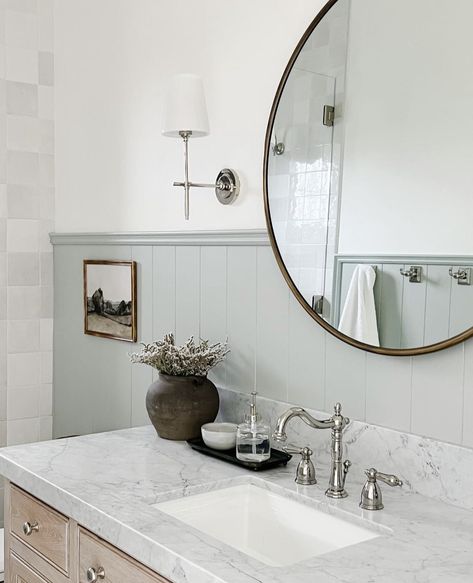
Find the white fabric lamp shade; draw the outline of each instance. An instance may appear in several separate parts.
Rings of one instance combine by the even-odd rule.
[[[205,97],[202,79],[198,76],[193,74],[182,74],[172,77],[166,101],[162,134],[168,137],[180,137],[180,132],[192,132],[192,137],[202,137],[209,134],[209,124]]]

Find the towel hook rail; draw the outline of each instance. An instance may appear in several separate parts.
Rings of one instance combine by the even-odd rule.
[[[405,277],[408,278],[410,283],[421,283],[422,279],[422,266],[410,266],[409,269],[400,268],[400,274]]]
[[[452,267],[449,270],[449,274],[452,278],[456,280],[458,285],[471,285],[471,268],[467,267],[458,267],[455,272]]]

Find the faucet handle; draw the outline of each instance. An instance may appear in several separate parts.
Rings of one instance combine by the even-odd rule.
[[[402,486],[403,482],[396,476],[392,474],[386,474],[378,471],[374,468],[371,468],[364,471],[368,479],[363,487],[361,495],[361,500],[359,506],[363,509],[372,511],[377,510],[382,510],[384,507],[382,500],[382,494],[381,489],[378,483],[378,480],[392,487],[398,486]]]
[[[396,487],[397,486],[402,487],[403,483],[396,475],[379,472],[373,468],[365,471],[366,475],[369,477],[373,471],[375,475],[375,479],[379,480],[388,485],[392,487]]]
[[[304,485],[313,485],[317,483],[314,464],[311,459],[313,452],[309,447],[300,447],[292,445],[283,446],[284,451],[291,454],[299,454],[302,456],[297,468],[295,480],[297,484]]]

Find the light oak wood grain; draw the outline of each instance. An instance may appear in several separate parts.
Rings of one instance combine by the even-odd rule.
[[[67,575],[69,571],[69,544],[70,528],[69,519],[44,504],[16,487],[12,486],[10,491],[9,526],[12,539],[17,539],[40,555],[44,559],[49,562],[62,572]],[[25,522],[37,523],[40,529],[28,536],[23,533],[23,526]]]
[[[9,557],[10,573],[10,578],[8,583],[47,583],[47,581],[36,572],[12,552]]]
[[[105,572],[105,577],[98,583],[170,583],[170,581],[152,571],[124,553],[78,525],[74,520],[69,519],[17,487],[5,481],[5,568],[5,583],[87,583],[87,570],[90,566],[98,570],[101,566]],[[27,537],[23,532],[24,521],[37,521],[40,526],[40,530]]]
[[[168,580],[151,571],[133,559],[80,527],[79,532],[79,575],[78,579],[79,583],[87,583],[87,570],[91,567],[97,570],[101,567],[104,569],[105,577],[100,581],[104,583],[170,583]]]

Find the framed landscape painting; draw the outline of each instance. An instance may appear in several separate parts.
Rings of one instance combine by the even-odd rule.
[[[84,260],[83,265],[84,297],[84,333],[91,335],[131,342],[137,342],[137,316],[136,293],[137,289],[136,276],[136,262],[130,261]]]

